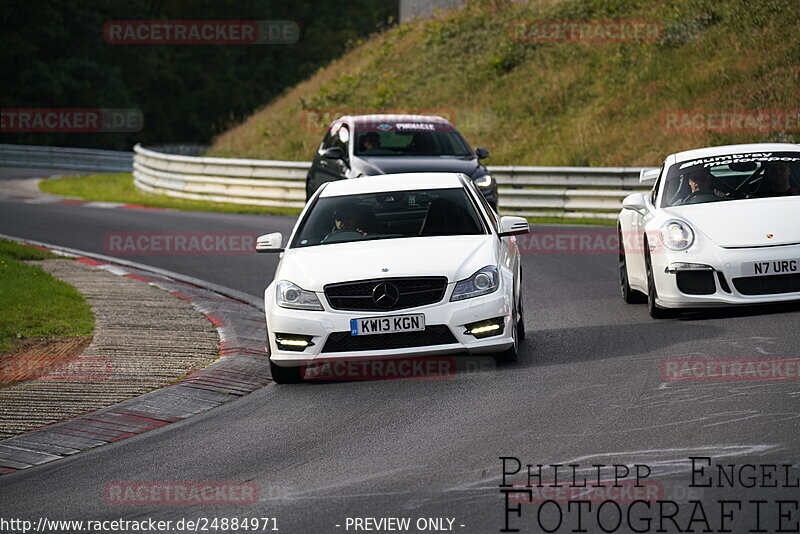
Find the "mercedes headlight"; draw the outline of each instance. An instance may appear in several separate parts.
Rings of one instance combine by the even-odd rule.
[[[695,237],[692,228],[685,222],[677,220],[670,220],[663,225],[660,230],[662,241],[667,248],[677,251],[682,251],[691,247],[694,242]]]
[[[292,283],[287,281],[279,281],[276,287],[276,301],[279,306],[285,308],[307,310],[323,310],[321,303],[314,292],[304,290]]]
[[[496,267],[492,266],[488,266],[479,270],[469,278],[458,282],[455,287],[450,301],[456,301],[475,297],[488,294],[494,292],[499,286],[499,275]]]
[[[487,188],[491,186],[493,182],[491,175],[487,174],[474,179],[474,184],[478,187],[483,188]]]

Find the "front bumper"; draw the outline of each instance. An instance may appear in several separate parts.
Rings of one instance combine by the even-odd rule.
[[[265,290],[265,305],[270,357],[272,361],[283,366],[298,366],[316,361],[335,359],[368,359],[441,355],[467,352],[473,354],[501,352],[513,345],[511,309],[512,297],[501,287],[490,295],[454,302],[449,301],[454,284],[449,285],[443,300],[435,304],[386,312],[345,311],[331,309],[323,294],[317,294],[325,309],[321,311],[307,311],[282,308],[275,303],[273,284]],[[447,328],[452,335],[452,343],[385,349],[356,350],[345,352],[323,351],[330,336],[335,333],[339,337],[350,330],[350,320],[357,318],[403,315],[424,313],[426,327],[437,326]],[[480,339],[466,332],[466,324],[502,317],[503,325],[502,334]],[[276,342],[276,333],[287,333],[309,336],[312,344],[301,351],[282,350]]]
[[[657,305],[666,308],[715,307],[720,306],[774,303],[800,300],[800,291],[760,294],[748,294],[749,290],[742,292],[746,286],[745,278],[753,278],[742,272],[742,264],[749,262],[769,262],[787,260],[800,258],[800,245],[792,245],[733,249],[720,247],[706,240],[699,249],[680,252],[672,251],[664,248],[651,254],[653,273],[658,294]],[[687,294],[686,276],[683,284],[678,284],[681,271],[708,272],[714,285],[708,288],[709,294]]]

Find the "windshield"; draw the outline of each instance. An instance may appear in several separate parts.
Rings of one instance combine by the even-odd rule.
[[[665,207],[713,202],[800,195],[800,152],[766,152],[764,153],[746,153],[717,156],[676,163],[670,167],[663,189],[661,206]]]
[[[473,155],[471,150],[457,131],[449,123],[435,122],[422,122],[409,120],[405,122],[396,121],[356,123],[355,128],[356,136],[354,150],[356,156],[445,156],[464,157]]]
[[[462,188],[448,189],[416,190],[318,198],[302,223],[292,243],[291,247],[305,247],[355,241],[431,236],[445,236],[485,234],[487,230],[479,218],[473,205]]]

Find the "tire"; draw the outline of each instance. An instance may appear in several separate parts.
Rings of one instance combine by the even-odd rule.
[[[284,367],[277,365],[270,360],[270,368],[273,381],[278,384],[292,384],[302,382],[304,375],[304,369],[302,366],[290,367]]]
[[[518,316],[512,330],[512,335],[513,343],[511,347],[500,353],[494,355],[495,362],[498,364],[506,364],[515,362],[518,358],[519,344],[524,337],[524,323],[522,315],[522,310],[520,305]],[[522,336],[519,335],[521,331]]]
[[[641,304],[647,302],[647,296],[643,293],[630,287],[629,283],[624,245],[621,229],[618,227],[619,253],[619,261],[620,283],[622,297],[625,303],[632,304]]]
[[[306,202],[308,202],[312,196],[314,192],[315,191],[311,191],[310,182],[309,178],[306,181]]]
[[[658,294],[654,279],[648,245],[646,241],[645,241],[644,245],[646,253],[645,259],[647,274],[647,283],[648,291],[647,296],[648,312],[653,319],[665,319],[673,317],[678,313],[674,310],[657,306],[656,302]]]

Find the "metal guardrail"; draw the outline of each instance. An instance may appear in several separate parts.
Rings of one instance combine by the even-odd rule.
[[[145,191],[183,198],[280,207],[301,208],[305,202],[305,179],[310,163],[300,162],[177,156],[154,151],[136,145],[135,150],[134,173],[136,186]],[[552,216],[572,218],[615,218],[621,207],[622,199],[633,191],[645,189],[639,182],[640,168],[536,167],[497,167],[488,168],[499,184],[499,209],[502,213],[532,216]]]
[[[0,165],[31,168],[51,168],[103,172],[129,172],[133,164],[133,153],[126,151],[121,151],[75,148],[0,144]]]
[[[147,149],[138,144],[134,148],[135,156],[133,170],[135,186],[145,191],[189,199],[275,207],[302,208],[305,203],[305,178],[311,163],[262,160],[181,156],[162,153]]]
[[[554,216],[568,218],[616,218],[625,197],[635,191],[647,190],[651,186],[640,183],[641,167],[532,167],[492,166],[487,168],[499,184],[499,197],[498,208],[501,213],[528,216]]]
[[[181,198],[273,207],[302,208],[305,203],[305,178],[311,163],[298,162],[202,157],[165,153],[168,148],[148,149],[136,144],[133,153],[115,151],[11,145],[0,144],[0,165],[116,172],[133,171],[135,184],[140,190]],[[490,166],[489,170],[499,185],[499,209],[501,213],[528,216],[552,216],[570,218],[615,218],[626,195],[649,188],[639,182],[640,167],[546,167]]]

